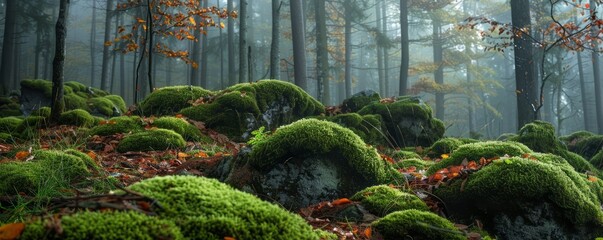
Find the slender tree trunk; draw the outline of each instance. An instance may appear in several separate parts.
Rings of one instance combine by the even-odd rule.
[[[383,63],[384,65],[383,56],[383,48],[378,40],[376,45],[377,55],[377,67],[379,88],[379,92],[381,96],[386,96],[385,91],[386,91],[385,87],[384,70]],[[382,27],[383,26],[381,22],[383,21],[381,14],[381,5],[384,4],[382,0],[375,0],[376,20],[376,27],[377,31],[381,34],[383,34]]]
[[[533,55],[531,40],[525,34],[518,36],[514,36],[515,73],[518,116],[518,128],[537,119],[537,118],[534,106],[537,102],[537,91],[536,82],[534,78]],[[529,29],[531,25],[530,10],[530,0],[511,0],[512,23],[514,28],[522,28]]]
[[[201,45],[202,43],[201,60],[201,67],[200,86],[207,89],[208,87],[208,53],[209,55],[208,46],[209,48],[207,33],[203,34],[201,38],[202,40]],[[207,8],[208,6],[208,0],[203,0],[203,8]]]
[[[109,62],[111,53],[110,52],[109,45],[104,44],[103,50],[103,54],[101,74],[101,84],[100,88],[103,90],[108,91],[109,83]],[[112,8],[113,8],[113,0],[107,0],[106,13],[105,17],[104,42],[108,42],[111,41],[111,20],[113,12]]]
[[[119,93],[125,101],[126,99],[126,91],[125,72],[125,54],[119,54],[120,76],[120,89]],[[124,23],[124,17],[122,13],[119,17],[119,25],[123,25]]]
[[[298,0],[296,1],[291,1],[290,5],[291,17],[291,23],[293,43],[294,70],[295,80],[295,84],[301,88],[307,91],[306,67],[305,44],[305,29],[303,17],[303,11],[302,0]]]
[[[154,33],[153,18],[153,14],[151,6],[151,0],[147,0],[147,13],[148,45],[148,68],[149,68],[147,72],[148,76],[148,79],[149,93],[152,93],[154,90],[153,73],[154,49]]]
[[[228,55],[228,70],[229,84],[233,85],[237,83],[236,76],[235,63],[235,59],[234,36],[234,20],[230,15],[227,20],[227,27],[228,25],[227,33]],[[227,3],[227,11],[231,13],[234,9],[233,4],[233,0],[228,0]]]
[[[280,41],[280,11],[282,2],[279,0],[272,0],[272,38],[271,42],[270,63],[270,79],[280,79],[280,51],[279,47]]]
[[[401,30],[400,28],[401,34],[401,62],[400,71],[399,86],[399,90],[398,94],[402,96],[407,94],[408,80],[409,56],[409,45],[408,22],[408,5],[407,0],[400,0],[400,22]]]
[[[331,92],[330,94],[329,73],[328,48],[326,18],[325,4],[325,0],[315,0],[316,28],[316,57],[317,57],[316,61],[317,67],[316,65],[317,81],[320,87],[321,83],[323,88],[319,88],[319,99],[325,104],[330,104]]]
[[[9,87],[11,79],[13,68],[13,50],[15,46],[15,40],[17,1],[11,0],[6,0],[6,9],[4,30],[4,34],[2,48],[2,59],[0,67],[0,95],[7,95],[9,91]]]
[[[597,52],[593,51],[591,55],[592,61],[594,81],[596,115],[597,119],[597,131],[599,134],[603,134],[603,96],[601,82],[602,84],[601,76],[600,67],[600,58]],[[591,35],[596,38],[600,29],[596,27],[591,29]],[[596,5],[594,1],[591,1],[590,8],[590,12],[595,13],[596,11]],[[595,42],[596,45],[592,48],[598,49],[597,43]]]
[[[53,62],[52,94],[51,101],[51,112],[50,121],[53,123],[58,123],[60,115],[64,111],[65,105],[63,95],[64,97],[64,90],[63,86],[64,78],[64,64],[66,49],[66,45],[65,41],[67,33],[66,20],[68,18],[69,0],[60,0],[60,7],[58,19],[55,27],[56,39],[56,43],[55,54]]]
[[[201,78],[199,66],[201,66],[201,45],[203,41],[202,39],[202,35],[201,31],[195,31],[194,36],[196,40],[189,43],[192,44],[192,49],[191,58],[194,63],[190,67],[190,77],[189,81],[192,85],[197,86],[201,86]],[[198,17],[195,17],[195,21],[200,24],[203,20]],[[201,4],[203,3],[198,3]]]
[[[42,30],[39,25],[41,24],[39,22],[38,24],[36,34],[35,52],[34,63],[34,77],[35,79],[39,79],[40,57],[42,49],[42,45],[41,47],[42,41]]]
[[[592,131],[590,126],[591,126],[590,120],[591,116],[591,113],[588,108],[588,99],[586,89],[587,89],[584,74],[584,68],[583,63],[582,56],[580,52],[579,51],[576,55],[577,59],[579,80],[580,84],[582,107],[583,115],[584,129],[588,131]]]
[[[443,41],[441,38],[441,23],[439,17],[434,15],[432,16],[433,34],[433,57],[434,63],[437,68],[434,74],[434,78],[436,83],[441,85],[444,84],[444,79],[443,68],[444,70],[443,61]],[[436,118],[444,121],[445,113],[445,108],[444,106],[445,102],[444,97],[445,93],[436,91],[435,96],[436,101],[435,102],[436,107],[435,112]]]
[[[345,76],[344,75],[345,87],[345,98],[351,97],[352,93],[352,82],[351,71],[352,41],[351,33],[352,27],[352,6],[350,1],[346,1],[344,4],[345,24],[344,28],[345,48],[345,68],[344,72]]]
[[[248,81],[248,61],[247,56],[248,58],[247,29],[247,9],[248,5],[247,0],[240,0],[239,24],[239,83],[243,83]]]
[[[91,67],[90,74],[91,74],[90,78],[91,82],[90,86],[95,86],[96,74],[95,76],[96,60],[96,20],[97,22],[96,0],[93,0],[92,3],[93,4],[92,9],[92,20],[90,34],[90,53]]]
[[[225,84],[224,79],[224,51],[222,47],[220,47],[220,84],[219,82],[220,89],[224,89],[227,84]],[[219,36],[220,42],[222,42],[223,37],[222,28],[219,28]],[[220,4],[221,0],[216,0],[216,4],[218,8],[219,10],[220,8]],[[221,26],[221,23],[222,19],[220,18],[218,18],[218,25]],[[220,43],[220,46],[223,46],[222,43]]]
[[[382,47],[383,57],[383,63],[384,71],[383,69],[384,85],[384,89],[385,87],[384,93],[385,94],[381,96],[389,96],[389,63],[389,55],[388,48],[384,47]],[[384,37],[388,37],[387,32],[388,34],[388,26],[387,5],[387,1],[383,1],[382,4],[381,8],[382,12],[382,28],[381,28],[384,35]]]

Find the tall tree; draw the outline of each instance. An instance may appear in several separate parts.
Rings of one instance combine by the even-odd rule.
[[[602,83],[600,65],[600,57],[597,52],[593,51],[591,57],[592,61],[595,93],[595,101],[597,121],[597,131],[599,134],[603,134],[603,104],[602,87],[601,85]],[[591,37],[596,39],[599,35],[600,26],[595,26],[591,28]],[[596,1],[591,1],[590,10],[591,14],[596,14],[596,5],[597,5]],[[594,44],[595,49],[598,49],[598,44],[596,41]]]
[[[303,16],[304,12],[302,0],[293,0],[290,2],[291,22],[293,45],[294,68],[295,84],[306,91],[307,89],[306,69],[305,38],[305,29]]]
[[[408,81],[409,57],[409,44],[408,21],[408,4],[407,0],[400,0],[400,14],[401,48],[401,61],[399,83],[399,88],[398,95],[407,95],[406,89],[408,88]]]
[[[325,0],[315,0],[316,29],[316,75],[318,86],[322,86],[322,88],[319,87],[318,95],[320,100],[325,104],[330,104],[330,95],[329,72],[328,49],[327,32],[326,19]]]
[[[227,31],[228,65],[228,76],[230,84],[236,84],[237,82],[236,78],[235,63],[235,59],[234,36],[234,20],[232,16],[229,16],[227,20]],[[227,0],[227,11],[231,13],[234,9],[233,0]]]
[[[100,87],[102,90],[109,91],[108,86],[109,88],[109,62],[111,55],[110,48],[110,44],[104,44],[103,50],[103,54],[101,72],[101,85]],[[105,14],[104,43],[111,41],[111,21],[113,13],[113,4],[114,0],[107,0],[106,10]]]
[[[383,47],[381,47],[378,43],[376,47],[377,53],[377,59],[378,77],[379,87],[380,91],[379,91],[381,96],[386,96],[385,80],[384,75],[384,70]],[[382,11],[381,8],[383,7],[380,5],[384,4],[382,0],[375,0],[376,20],[376,29],[379,33],[383,33],[382,28],[383,24],[382,23],[383,20],[381,15]]]
[[[16,22],[17,6],[18,2],[13,0],[6,0],[6,4],[4,34],[2,48],[2,61],[0,67],[0,95],[4,95],[8,94],[13,69],[13,58],[14,52],[12,51],[15,47],[15,40]]]
[[[433,59],[436,69],[434,73],[434,79],[436,83],[441,85],[444,84],[444,72],[443,51],[443,47],[444,41],[441,36],[442,32],[442,23],[439,15],[435,9],[431,16],[432,20],[432,31]],[[444,92],[439,91],[435,93],[435,106],[436,104],[435,113],[437,119],[444,120],[445,112],[445,107]]]
[[[351,97],[352,93],[352,83],[351,68],[352,60],[351,62],[352,50],[352,22],[354,15],[353,1],[345,1],[344,6],[344,18],[345,22],[344,31],[345,44],[344,42],[345,50],[344,82],[345,84],[345,98]]]
[[[207,33],[204,33],[201,39],[202,46],[201,59],[201,68],[200,85],[204,88],[208,88],[208,56],[209,52],[208,45],[209,47]],[[208,0],[202,0],[203,6],[204,9],[208,8]],[[206,31],[206,27],[204,27],[203,30]]]
[[[196,31],[194,34],[196,40],[191,42],[192,46],[191,59],[195,62],[200,62],[201,42],[198,40],[201,39],[201,31]],[[200,86],[200,73],[198,65],[191,65],[190,68],[189,84],[196,86]],[[195,22],[199,22],[203,20],[198,16],[196,16],[195,18],[194,16]]]
[[[64,65],[66,49],[66,40],[67,30],[66,26],[70,0],[60,0],[59,16],[58,17],[55,29],[56,42],[55,53],[53,64],[52,90],[51,105],[51,111],[50,122],[57,123],[61,114],[64,110],[65,105],[63,95],[64,97],[64,89],[63,85],[64,79]]]
[[[90,57],[91,63],[90,68],[91,66],[90,74],[91,86],[95,86],[96,74],[95,70],[96,68],[96,24],[97,18],[96,9],[97,5],[96,4],[96,0],[92,0],[92,16],[90,34]]]
[[[240,0],[240,5],[239,34],[239,83],[248,82],[248,53],[247,32],[247,11],[248,5],[247,0]]]
[[[513,34],[515,67],[516,88],[517,98],[518,120],[518,128],[522,127],[526,124],[536,120],[536,114],[533,108],[537,102],[536,82],[534,78],[534,71],[532,53],[532,42],[527,34]],[[530,10],[530,0],[511,0],[511,7],[512,23],[514,28],[525,29],[529,29],[531,25]]]
[[[271,41],[270,62],[270,79],[280,79],[280,51],[279,47],[280,41],[280,11],[282,3],[280,0],[272,0],[272,31],[271,29],[272,37]]]

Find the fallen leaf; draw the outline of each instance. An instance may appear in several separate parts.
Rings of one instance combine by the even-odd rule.
[[[351,201],[347,198],[339,198],[341,199],[334,200],[332,203],[333,206],[335,206],[351,203]]]
[[[224,237],[224,240],[237,240],[233,237]]]
[[[30,154],[30,152],[26,151],[20,151],[16,153],[15,158],[19,160],[23,160],[29,156]]]
[[[372,236],[372,231],[371,227],[369,227],[364,230],[364,235],[368,238],[370,239]]]
[[[590,176],[589,174],[588,179],[588,181],[592,182],[596,182],[598,179],[598,178],[594,176]]]
[[[18,239],[23,231],[25,227],[25,223],[10,223],[12,224],[7,224],[0,226],[0,240],[11,240]]]
[[[444,159],[445,159],[449,158],[449,154],[441,154],[441,158]]]
[[[97,156],[97,154],[92,151],[89,151],[87,154],[88,156],[94,160],[96,160]]]

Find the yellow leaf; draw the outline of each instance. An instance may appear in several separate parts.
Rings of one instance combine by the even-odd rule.
[[[196,26],[196,22],[194,18],[195,17],[190,16],[192,17],[189,17],[189,22],[194,26]]]
[[[182,152],[180,152],[176,155],[178,155],[178,159],[184,159],[190,157],[190,155],[186,153]]]
[[[137,22],[140,23],[145,23],[146,21],[145,20],[141,18],[137,18]]]
[[[449,156],[448,154],[441,154],[442,159],[446,159],[450,157]]]
[[[223,22],[220,22],[220,28],[225,28],[225,26]]]
[[[104,46],[111,46],[112,44],[112,42],[110,41],[106,41],[104,44]]]

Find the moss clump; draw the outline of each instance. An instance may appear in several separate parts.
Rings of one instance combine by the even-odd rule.
[[[432,109],[418,98],[404,97],[400,97],[397,101],[390,103],[385,102],[383,103],[378,102],[372,103],[359,110],[358,114],[364,115],[371,114],[377,114],[381,116],[385,124],[387,131],[386,135],[388,135],[391,141],[398,146],[402,147],[411,146],[429,146],[442,137],[445,129],[443,123],[439,120],[432,118]]]
[[[602,170],[603,168],[603,151],[599,151],[596,155],[591,158],[589,162],[595,167],[600,170]]]
[[[367,208],[368,211],[379,216],[384,216],[390,213],[403,210],[412,209],[427,211],[429,210],[428,206],[420,199],[415,195],[401,191],[401,190],[390,187],[386,185],[380,185],[376,186],[370,187],[358,192],[351,197],[351,200],[356,201],[360,201],[363,206]]]
[[[111,100],[105,97],[96,97],[88,100],[88,104],[89,108],[93,111],[95,111],[105,116],[111,117],[118,116],[121,114],[119,107],[114,104]],[[125,102],[124,104],[124,109],[125,107]]]
[[[578,131],[568,135],[559,137],[560,140],[564,142],[567,146],[573,146],[577,142],[588,137],[595,136],[595,134],[591,132],[585,131]]]
[[[319,239],[317,233],[299,216],[288,212],[276,205],[260,200],[256,196],[236,190],[231,187],[216,180],[201,177],[185,176],[172,176],[170,177],[156,177],[133,184],[130,189],[146,195],[158,201],[164,210],[158,213],[161,217],[172,219],[180,226],[185,237],[199,239],[224,239],[224,237],[233,237],[237,239]]]
[[[118,117],[114,117],[104,122],[106,124],[98,125],[90,129],[90,135],[98,135],[103,136],[112,135],[118,133],[137,132],[143,130],[143,122],[141,118],[137,116],[122,116]]]
[[[19,103],[13,99],[5,97],[0,97],[0,118],[4,117],[15,116],[21,116],[22,114]]]
[[[205,141],[207,142],[212,141],[206,136],[204,136],[198,128],[189,123],[185,120],[180,118],[172,117],[162,117],[153,121],[153,126],[160,128],[172,130],[181,135],[185,140],[194,141]]]
[[[73,81],[68,81],[64,83],[64,85],[69,87],[75,92],[85,92],[87,89],[87,87],[83,84],[79,82]]]
[[[509,139],[516,138],[518,135],[515,133],[505,133],[501,134],[498,138],[497,136],[496,141],[507,141]]]
[[[157,151],[169,149],[174,148],[182,148],[187,144],[181,135],[171,130],[163,129],[152,129],[145,131],[137,132],[130,135],[121,140],[117,147],[117,151],[121,152],[136,151]]]
[[[74,93],[70,94],[68,94],[64,95],[65,105],[65,109],[71,110],[74,109],[83,109],[88,111],[90,109],[87,102],[87,98]]]
[[[67,111],[61,114],[59,120],[61,124],[88,127],[92,126],[94,123],[94,118],[87,111],[79,109],[77,109],[73,110]]]
[[[349,166],[368,180],[378,183],[386,183],[400,178],[400,174],[380,159],[379,155],[375,149],[367,145],[355,134],[350,130],[342,127],[335,123],[313,119],[302,119],[291,124],[278,128],[274,134],[260,141],[254,145],[253,150],[250,155],[250,164],[260,169],[268,168],[277,162],[284,161],[291,157],[298,156],[310,156],[333,153],[340,153]]]
[[[586,159],[590,159],[600,151],[603,149],[603,135],[594,135],[596,136],[591,136],[577,142],[573,148],[572,151],[582,156]]]
[[[175,86],[171,87],[165,87],[154,91],[141,102],[139,106],[139,110],[143,115],[148,116],[154,115],[156,116],[173,115],[183,109],[192,105],[190,102],[197,100],[197,99],[207,97],[212,95],[211,91],[206,90],[200,87],[192,86]]]
[[[44,95],[45,97],[50,98],[52,97],[52,82],[47,80],[39,79],[27,79],[20,82],[21,88],[26,88],[41,91]],[[68,86],[64,86],[64,93],[65,95],[73,93],[73,89],[72,88]]]
[[[561,158],[555,155],[534,153],[527,158],[513,157],[496,160],[471,175],[465,180],[455,180],[447,186],[438,188],[434,193],[445,202],[454,213],[463,216],[476,214],[480,216],[489,216],[493,212],[506,214],[510,216],[526,215],[533,214],[527,210],[532,206],[545,203],[551,203],[557,213],[552,215],[556,218],[562,218],[562,222],[578,227],[592,225],[600,229],[603,225],[603,213],[600,208],[601,202],[599,196],[592,189],[599,188],[589,183],[586,176],[579,174],[566,162]]]
[[[462,145],[455,150],[449,157],[435,164],[428,169],[427,174],[430,175],[443,168],[454,165],[460,165],[464,159],[471,161],[478,161],[482,158],[489,159],[498,157],[502,157],[506,155],[511,156],[519,156],[523,154],[533,152],[528,147],[520,143],[511,141],[507,142],[493,141],[487,141],[485,142],[481,142]]]
[[[31,112],[30,116],[39,116],[47,118],[49,118],[51,114],[51,108],[49,107],[41,107],[41,108],[34,110]]]
[[[411,151],[400,150],[396,151],[390,156],[393,158],[398,161],[405,159],[421,159],[421,156],[415,152]]]
[[[432,157],[430,158],[439,157],[443,154],[448,154],[452,152],[465,143],[459,139],[447,137],[438,140],[427,149],[427,156]]]
[[[86,165],[86,160],[74,155],[58,151],[43,150],[32,151],[33,158],[31,161],[23,162],[11,162],[0,164],[0,179],[4,179],[0,183],[0,195],[14,195],[20,192],[28,194],[36,194],[37,191],[44,190],[49,196],[57,196],[65,193],[59,192],[63,188],[67,188],[71,182],[78,179],[82,179],[90,174]]]
[[[320,119],[329,121],[334,122],[338,124],[351,130],[363,139],[367,143],[375,145],[380,145],[384,143],[384,134],[382,131],[382,123],[380,115],[360,115],[356,113],[348,113],[327,117],[317,117]]]
[[[431,161],[427,161],[416,158],[412,158],[408,159],[403,159],[399,161],[393,165],[396,169],[407,169],[410,167],[414,167],[418,169],[416,170],[424,170],[430,167],[434,163]]]
[[[160,219],[132,211],[120,212],[108,211],[110,212],[79,212],[72,215],[64,216],[60,219],[61,228],[61,232],[57,233],[55,228],[45,227],[52,224],[51,220],[45,219],[35,221],[26,225],[24,232],[19,239],[125,239],[184,239],[180,230],[172,221]]]
[[[15,132],[18,127],[23,121],[24,120],[16,117],[3,117],[5,118],[0,118],[0,133],[15,133]]]
[[[378,102],[382,98],[381,97],[377,92],[370,90],[367,90],[360,92],[353,95],[349,98],[344,100],[341,107],[343,112],[356,112],[363,108],[364,107],[372,103]]]
[[[127,110],[126,104],[124,100],[121,96],[115,95],[108,95],[103,97],[111,101],[115,107],[119,110],[121,114],[125,113]]]
[[[371,225],[386,239],[405,239],[409,237],[416,239],[467,239],[465,235],[457,230],[451,222],[433,213],[414,209],[394,212],[376,221]]]

